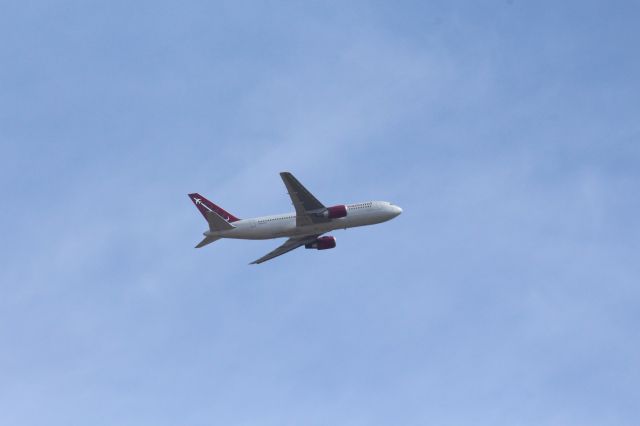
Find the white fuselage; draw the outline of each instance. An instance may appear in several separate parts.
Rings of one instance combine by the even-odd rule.
[[[332,219],[326,222],[302,226],[296,226],[296,214],[292,213],[244,219],[233,222],[234,229],[222,231],[207,231],[203,235],[221,238],[246,239],[255,240],[320,234],[335,230],[375,224],[387,221],[397,216],[402,212],[401,208],[385,201],[370,201],[361,203],[347,204],[347,216],[340,218]]]

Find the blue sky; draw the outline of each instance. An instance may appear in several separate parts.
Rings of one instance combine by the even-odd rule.
[[[631,1],[250,2],[161,1],[47,2],[35,0],[0,4],[0,228],[3,243],[0,247],[0,424],[23,425],[390,425],[637,425],[640,420],[640,261],[640,200],[640,107],[639,4]],[[321,252],[299,250],[257,267],[246,264],[278,245],[278,241],[220,241],[202,250],[193,249],[206,225],[185,194],[197,190],[241,218],[291,210],[278,172],[289,169],[326,204],[383,198],[403,206],[404,215],[381,226],[337,232],[338,248]]]

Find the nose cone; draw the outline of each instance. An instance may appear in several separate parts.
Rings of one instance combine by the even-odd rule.
[[[392,206],[394,217],[398,216],[399,215],[403,212],[402,208],[401,208],[397,206]]]

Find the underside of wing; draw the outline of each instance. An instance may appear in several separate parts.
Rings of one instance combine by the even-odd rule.
[[[289,238],[287,241],[277,248],[259,259],[258,259],[250,264],[259,264],[269,260],[293,250],[301,246],[315,241],[320,234],[315,235],[308,235],[306,236]]]
[[[297,226],[309,225],[320,222],[328,221],[318,213],[324,210],[325,206],[309,191],[289,172],[280,173],[296,211],[296,222]]]

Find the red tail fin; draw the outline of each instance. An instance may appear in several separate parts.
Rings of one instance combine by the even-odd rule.
[[[225,219],[229,222],[234,222],[240,220],[240,219],[208,200],[200,194],[196,193],[192,193],[188,195],[205,219],[207,219],[206,214],[209,211],[214,211]]]

